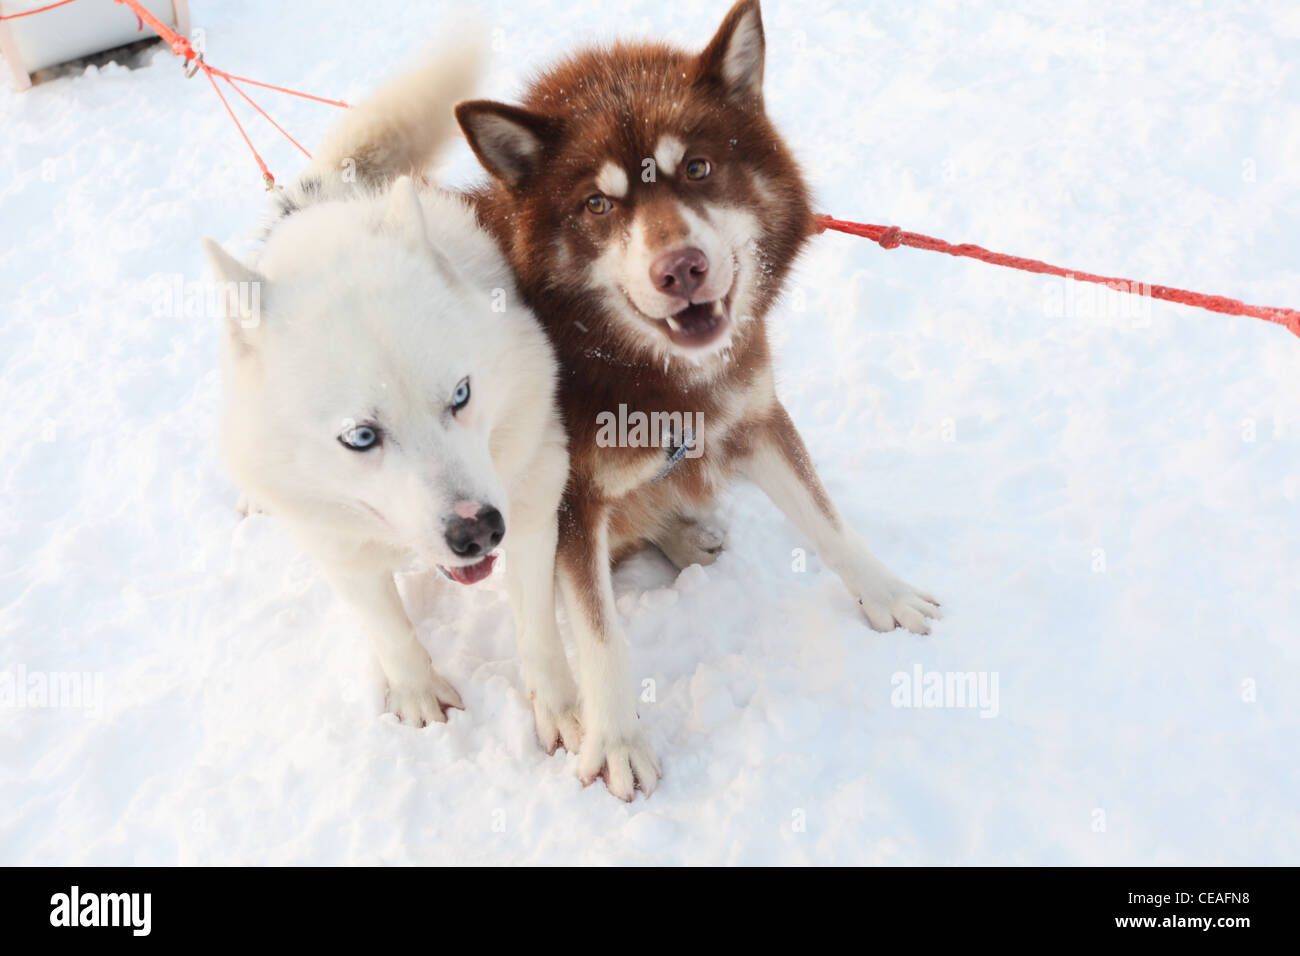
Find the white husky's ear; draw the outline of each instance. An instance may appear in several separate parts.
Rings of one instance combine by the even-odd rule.
[[[423,247],[430,245],[421,203],[411,176],[403,175],[396,179],[392,184],[383,223],[396,234]]]
[[[392,184],[383,224],[396,235],[429,255],[440,272],[452,283],[461,283],[459,273],[447,258],[438,249],[430,239],[427,231],[422,205],[412,177],[403,175]]]
[[[540,167],[546,147],[555,134],[551,120],[523,109],[492,101],[476,100],[462,102],[455,107],[455,115],[473,151],[490,174],[511,188],[517,188]]]
[[[698,75],[702,79],[720,82],[729,96],[742,100],[760,100],[761,94],[765,53],[765,41],[761,17],[759,0],[739,0],[727,15],[714,37],[699,58]]]
[[[229,320],[233,332],[239,337],[247,339],[241,332],[257,328],[261,321],[261,299],[266,280],[256,271],[246,266],[228,253],[212,238],[204,238],[202,246],[216,277],[218,297],[223,316]]]
[[[202,241],[203,249],[218,280],[225,282],[259,282],[264,281],[258,272],[248,267],[225,251],[221,245],[211,238],[206,238]]]

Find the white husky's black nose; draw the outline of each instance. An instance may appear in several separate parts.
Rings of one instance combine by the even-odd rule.
[[[452,551],[460,557],[474,557],[485,555],[498,545],[504,536],[505,528],[504,520],[499,510],[491,506],[486,506],[470,517],[455,516],[448,521],[444,539]]]

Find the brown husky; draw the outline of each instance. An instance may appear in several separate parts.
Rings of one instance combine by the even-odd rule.
[[[557,648],[552,675],[531,688],[540,727],[568,726],[581,699],[580,775],[586,782],[602,774],[612,793],[629,800],[637,787],[651,794],[662,771],[640,728],[611,583],[611,564],[650,542],[679,566],[715,561],[723,536],[709,520],[710,504],[736,473],[747,475],[808,535],[823,561],[840,576],[876,630],[904,627],[922,634],[939,614],[937,601],[895,576],[844,523],[819,480],[795,426],[776,396],[764,319],[814,225],[809,194],[798,167],[765,113],[761,91],[765,45],[758,0],[740,0],[701,54],[649,43],[586,51],[560,63],[533,82],[519,107],[484,100],[461,103],[455,111],[469,143],[494,180],[473,195],[481,222],[495,235],[513,266],[527,304],[537,312],[556,349],[561,366],[560,397],[573,462],[560,517],[556,572],[572,621],[580,664],[577,689]],[[580,745],[546,731],[545,745]]]

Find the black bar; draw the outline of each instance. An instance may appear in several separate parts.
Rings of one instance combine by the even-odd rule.
[[[338,944],[350,938],[384,947],[428,934],[432,950],[487,928],[492,946],[504,935],[534,933],[536,945],[630,945],[643,927],[663,946],[688,933],[740,943],[787,930],[814,943],[833,931],[867,943],[902,933],[920,948],[939,942],[1120,940],[1180,945],[1203,938],[1220,946],[1294,937],[1294,870],[1241,868],[1002,868],[771,870],[636,872],[455,869],[267,868],[243,869],[11,868],[0,871],[0,923],[14,942],[36,936],[49,943],[74,934],[81,943],[115,938],[133,945],[196,939],[206,944],[235,943]],[[119,926],[52,925],[67,922],[75,885],[82,919],[95,912],[118,917]],[[144,931],[144,894],[148,894],[148,935]]]

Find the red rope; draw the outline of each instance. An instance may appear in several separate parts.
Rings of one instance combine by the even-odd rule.
[[[1049,274],[1130,291],[1136,286],[1155,298],[1226,314],[1251,316],[1282,325],[1300,338],[1300,311],[1247,304],[1239,300],[1159,285],[1144,286],[1131,280],[1072,271],[1040,261],[993,252],[973,244],[954,245],[933,237],[904,231],[895,226],[890,227],[839,220],[827,215],[816,216],[819,233],[830,229],[871,239],[887,250],[903,245],[968,258],[1033,273]],[[181,37],[135,0],[114,0],[133,9],[142,24],[147,23],[170,47],[173,53],[189,62],[197,60],[197,67],[203,70],[254,157],[269,188],[273,187],[275,180],[213,77],[219,76],[307,157],[311,155],[236,83],[245,83],[347,109],[348,104],[230,74],[207,64],[185,37]],[[74,0],[59,1],[30,11],[0,17],[0,21],[20,18],[69,4]]]
[[[28,11],[7,15],[0,15],[0,21],[6,21],[28,16],[68,4],[74,0],[59,0],[59,2],[54,3]]]
[[[902,231],[896,225],[890,227],[839,220],[827,215],[816,216],[819,233],[829,229],[867,238],[877,242],[885,249],[892,249],[902,245],[968,258],[1033,273],[1049,274],[1080,281],[1106,285],[1126,291],[1140,287],[1139,283],[1130,280],[1069,270],[1039,261],[993,252],[972,244],[954,245],[926,235]],[[1197,307],[1221,313],[1255,317],[1279,324],[1300,337],[1300,311],[1247,304],[1239,300],[1164,286],[1140,286],[1154,298]]]
[[[167,43],[173,53],[184,58],[188,62],[197,61],[197,68],[204,72],[222,102],[260,169],[268,189],[274,186],[275,180],[216,82],[215,77],[220,77],[286,138],[310,159],[310,153],[248,95],[236,82],[247,83],[315,101],[346,108],[348,104],[342,101],[330,100],[286,88],[232,75],[221,69],[208,65],[193,47],[188,39],[179,35],[135,0],[114,0],[116,2],[130,7],[141,21],[145,23]]]
[[[260,169],[268,189],[274,186],[275,180],[213,77],[220,77],[288,140],[310,159],[310,153],[262,108],[237,84],[244,83],[347,109],[349,104],[340,100],[333,100],[231,74],[207,64],[188,39],[179,35],[136,0],[114,0],[132,9],[142,26],[146,24],[166,42],[173,53],[188,62],[197,61],[197,68],[205,73]],[[68,4],[74,0],[60,0],[55,3],[29,11],[0,17],[0,21],[31,15]]]

